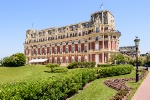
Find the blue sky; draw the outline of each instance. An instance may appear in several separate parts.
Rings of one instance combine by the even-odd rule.
[[[149,43],[150,39],[150,30],[149,32],[150,24],[150,8],[149,3],[150,5],[150,0],[1,0],[0,5],[0,58],[11,55],[18,52],[23,52],[23,45],[25,38],[27,28],[28,29],[32,28],[32,22],[33,24],[33,28],[39,30],[52,27],[56,27],[65,26],[71,24],[82,22],[90,20],[90,15],[94,12],[101,10],[100,6],[103,2],[104,8],[104,10],[108,10],[114,15],[115,19],[116,29],[120,31],[122,35],[120,38],[120,46],[127,46],[134,45],[134,40],[137,35],[140,39],[140,49],[141,53],[145,53],[148,51],[150,51],[150,47]]]

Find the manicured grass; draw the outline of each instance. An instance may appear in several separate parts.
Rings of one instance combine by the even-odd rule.
[[[27,66],[15,67],[0,67],[0,84],[8,83],[12,82],[16,82],[21,81],[28,79],[34,79],[43,78],[47,78],[51,76],[57,75],[59,73],[49,73],[45,71],[50,71],[50,68],[45,67],[45,65],[25,65]],[[64,66],[60,67],[61,68]]]
[[[135,70],[133,70],[130,74],[118,76],[103,78],[98,79],[90,83],[85,89],[81,91],[70,99],[73,100],[107,100],[111,97],[117,93],[117,91],[108,87],[104,84],[103,83],[104,81],[108,79],[123,78],[130,78],[135,77]],[[130,83],[129,81],[127,85],[131,86],[133,89],[134,90],[132,94],[130,95],[129,100],[131,100],[132,97],[142,81],[138,82],[140,83],[135,83],[135,81],[131,81]]]
[[[110,88],[109,88],[105,85],[102,83],[107,79],[103,78],[102,79],[98,79],[89,84],[85,89],[71,98],[71,100],[108,100],[108,98],[109,98],[116,94],[118,92],[114,90]]]

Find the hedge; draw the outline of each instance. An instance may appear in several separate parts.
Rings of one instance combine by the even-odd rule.
[[[126,65],[128,66],[121,66],[123,67],[118,66],[105,68],[95,68],[89,69],[85,68],[72,70],[68,72],[60,74],[56,76],[51,77],[46,79],[38,79],[37,81],[33,80],[28,80],[24,82],[15,83],[7,84],[0,86],[0,99],[5,100],[24,100],[24,99],[28,100],[41,99],[46,100],[44,99],[57,100],[64,100],[68,97],[72,95],[78,91],[78,90],[83,88],[83,86],[89,82],[94,80],[98,78],[114,76],[119,75],[130,74],[133,68],[131,65]]]
[[[115,66],[115,64],[98,64],[97,67],[106,67]]]
[[[90,68],[95,67],[96,63],[94,62],[72,62],[74,63],[70,63],[67,67],[68,69],[79,68]]]

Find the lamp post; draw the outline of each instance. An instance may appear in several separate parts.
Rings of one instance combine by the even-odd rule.
[[[147,59],[146,70],[148,70],[148,51],[146,54]]]
[[[134,39],[136,50],[136,82],[140,81],[139,80],[138,65],[138,49],[140,38],[139,40],[137,36],[135,40]]]

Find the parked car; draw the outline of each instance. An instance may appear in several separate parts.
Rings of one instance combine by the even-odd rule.
[[[149,64],[145,64],[144,67],[150,67],[150,65]]]

